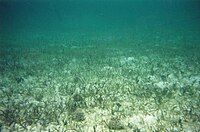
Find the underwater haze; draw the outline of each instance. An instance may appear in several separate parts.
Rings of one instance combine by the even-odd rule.
[[[0,0],[0,113],[0,131],[31,131],[35,132],[40,131],[44,132],[55,131],[67,131],[71,132],[80,131],[86,132],[135,131],[190,131],[195,132],[200,131],[200,15],[200,0]]]

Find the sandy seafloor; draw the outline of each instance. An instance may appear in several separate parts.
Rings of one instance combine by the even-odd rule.
[[[144,25],[146,21],[157,20],[157,16],[142,16],[138,18],[138,25],[130,27],[128,22],[120,27],[109,23],[108,28],[102,29],[100,24],[96,27],[94,19],[88,32],[77,23],[69,32],[51,32],[34,31],[27,33],[27,30],[18,30],[14,33],[1,33],[0,72],[0,126],[2,132],[33,132],[108,132],[112,131],[133,132],[148,132],[152,131],[156,132],[169,131],[177,132],[181,131],[190,132],[200,132],[200,33],[199,18],[188,20],[182,19],[174,20],[175,25],[166,25],[161,22],[154,23]]]

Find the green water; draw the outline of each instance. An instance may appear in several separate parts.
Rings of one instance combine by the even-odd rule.
[[[103,132],[116,131],[200,131],[200,102],[199,98],[200,94],[200,13],[200,2],[196,0],[99,0],[37,0],[33,1],[23,0],[0,0],[0,113],[0,123],[1,131],[65,131]]]

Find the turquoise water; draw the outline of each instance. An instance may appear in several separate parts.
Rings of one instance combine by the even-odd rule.
[[[123,40],[127,39],[136,40],[143,40],[145,43],[159,39],[159,44],[168,43],[171,43],[167,41],[179,41],[178,39],[185,39],[185,41],[196,41],[191,43],[198,44],[199,32],[199,2],[194,0],[190,1],[185,0],[167,1],[163,0],[149,1],[144,0],[140,1],[130,0],[123,1],[119,0],[114,1],[114,0],[109,1],[99,0],[95,1],[87,0],[80,1],[76,0],[58,1],[40,1],[38,0],[34,2],[26,1],[18,1],[10,0],[15,2],[3,1],[1,3],[1,32],[2,34],[12,38],[25,40],[26,38],[31,40],[41,36],[45,39],[55,39],[59,41],[64,38],[56,37],[62,35],[68,40],[72,37],[76,37],[76,39],[92,39],[99,38],[103,39],[120,38]]]
[[[1,99],[0,108],[0,126],[2,131],[25,131],[85,131],[89,132],[117,130],[124,131],[199,131],[200,115],[200,103],[199,99],[200,77],[200,2],[197,0],[64,0],[37,0],[33,1],[23,0],[0,0],[0,95]]]

